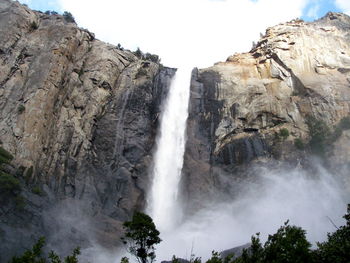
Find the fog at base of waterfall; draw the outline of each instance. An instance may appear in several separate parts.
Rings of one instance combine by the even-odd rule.
[[[210,257],[212,250],[221,251],[249,243],[252,235],[260,231],[263,242],[267,239],[268,234],[276,233],[277,229],[288,220],[293,225],[299,226],[306,230],[308,240],[315,245],[315,241],[325,241],[328,232],[334,232],[336,229],[333,223],[338,226],[343,225],[345,222],[342,217],[346,212],[346,205],[349,200],[345,199],[345,192],[341,184],[330,174],[319,167],[317,175],[310,176],[307,172],[298,169],[286,171],[282,173],[263,172],[256,183],[247,183],[242,186],[240,195],[230,202],[222,203],[210,199],[210,205],[186,220],[178,227],[167,233],[161,233],[162,242],[157,248],[156,254],[159,261],[171,259],[173,255],[185,259],[189,259],[192,253],[204,259]]]
[[[163,111],[161,117],[161,123],[157,141],[156,151],[154,155],[154,161],[152,173],[153,180],[148,199],[148,207],[146,211],[153,219],[157,227],[161,231],[166,231],[173,228],[181,219],[181,208],[177,202],[178,188],[181,175],[185,145],[186,124],[188,113],[189,89],[191,74],[191,68],[182,68],[178,69],[170,87],[168,96],[163,106]]]

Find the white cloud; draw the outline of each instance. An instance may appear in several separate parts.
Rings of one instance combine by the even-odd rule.
[[[336,0],[336,5],[341,9],[342,9],[343,12],[349,15],[350,15],[350,1],[348,0]]]
[[[257,40],[260,32],[265,32],[266,27],[301,16],[303,8],[308,0],[260,0],[256,1],[244,0],[226,0],[222,1],[204,0],[103,0],[96,1],[91,0],[59,0],[63,9],[72,12],[80,26],[87,28],[96,34],[97,38],[113,44],[121,43],[126,48],[135,49],[140,46],[141,50],[160,55],[164,65],[180,67],[185,64],[192,66],[209,66],[218,61],[225,60],[230,54],[249,50],[252,42]]]

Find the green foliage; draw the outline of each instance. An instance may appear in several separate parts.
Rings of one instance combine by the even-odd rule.
[[[174,254],[171,261],[173,263],[180,263],[180,261]]]
[[[346,225],[340,227],[333,233],[328,233],[328,237],[326,241],[322,243],[318,243],[318,248],[315,252],[315,256],[318,260],[318,262],[323,263],[331,263],[335,262],[340,263],[350,263],[350,203],[347,209],[347,214],[343,215],[346,220]]]
[[[17,110],[19,114],[22,114],[25,110],[25,106],[21,104],[21,105],[18,106]]]
[[[75,23],[75,20],[73,16],[70,12],[66,11],[64,11],[63,16],[66,22],[67,21],[69,23]]]
[[[144,58],[143,57],[143,53],[140,49],[139,46],[135,52],[133,52],[134,55],[140,59]]]
[[[294,144],[297,149],[302,150],[306,147],[305,146],[301,138],[297,138],[294,140]]]
[[[120,263],[129,263],[129,258],[125,257],[122,257]]]
[[[120,50],[124,50],[124,49],[120,43],[117,44],[117,49]]]
[[[19,257],[14,256],[10,262],[8,263],[44,263],[47,261],[41,256],[42,254],[42,249],[45,243],[45,241],[44,237],[42,237],[33,245],[32,249],[25,251],[23,255]]]
[[[234,262],[237,263],[257,263],[264,262],[264,250],[260,240],[259,233],[257,233],[256,236],[252,236],[251,239],[251,245],[249,249],[244,249],[241,256],[237,258]]]
[[[78,257],[80,254],[80,248],[78,247],[74,249],[72,255],[70,255],[64,258],[63,262],[60,257],[53,251],[49,252],[48,259],[42,256],[42,250],[45,244],[45,239],[46,238],[42,237],[33,245],[32,249],[25,251],[23,255],[18,257],[14,256],[9,263],[47,263],[45,262],[54,263],[78,263]]]
[[[142,77],[143,76],[147,76],[148,73],[146,69],[142,67],[140,67],[135,77],[138,78]]]
[[[279,135],[283,140],[284,140],[288,138],[289,137],[289,133],[288,129],[284,128],[282,128],[281,130],[280,128]]]
[[[58,12],[54,11],[47,10],[46,12],[45,10],[45,14],[48,15],[58,15]]]
[[[36,194],[37,195],[42,196],[43,194],[43,193],[42,189],[38,186],[34,186],[32,189],[32,193]]]
[[[21,190],[20,182],[18,179],[11,175],[3,173],[1,173],[0,176],[0,192],[3,199],[5,197],[3,196],[12,195],[17,195]]]
[[[25,199],[24,197],[20,195],[16,195],[14,199],[16,208],[20,210],[25,208],[26,204]]]
[[[311,244],[307,241],[306,236],[306,232],[299,227],[293,226],[288,225],[288,220],[283,226],[279,228],[277,232],[273,235],[269,235],[268,239],[264,246],[264,258],[265,262],[273,262],[296,263],[302,263],[311,261]]]
[[[220,252],[217,252],[213,250],[212,253],[212,257],[205,262],[208,263],[222,263],[222,259],[219,253]]]
[[[2,160],[7,163],[14,159],[13,155],[6,150],[2,147],[0,147],[0,157],[1,159]],[[1,164],[2,162],[0,160],[0,162]]]
[[[347,130],[350,129],[350,116],[348,116],[343,118],[342,118],[339,123],[338,126],[339,128],[343,130]]]
[[[31,32],[32,31],[36,30],[40,27],[39,26],[36,21],[32,21],[30,25]]]
[[[155,245],[161,242],[161,240],[159,237],[159,232],[156,228],[152,218],[145,214],[140,212],[135,212],[133,216],[131,221],[128,221],[123,224],[125,231],[124,237],[122,237],[122,240],[125,245],[127,245],[128,252],[136,257],[139,262],[145,263],[149,262],[153,262],[156,256],[155,253]]]
[[[326,146],[329,142],[330,137],[331,133],[330,129],[324,121],[322,120],[317,119],[311,116],[308,116],[306,120],[306,124],[308,125],[310,138],[309,145],[312,153],[316,155],[323,156],[325,155],[326,150]]]
[[[159,63],[160,61],[160,60],[159,56],[154,54],[147,53],[144,55],[144,59],[150,61],[154,62],[155,63]]]
[[[334,131],[332,135],[331,139],[333,142],[337,140],[342,134],[343,131],[346,130],[350,129],[350,116],[349,116],[342,118],[338,124],[334,129]]]
[[[292,94],[290,95],[293,96],[298,96],[299,94],[300,93],[296,90],[293,90]]]
[[[33,166],[32,166],[28,168],[25,174],[26,179],[30,179],[32,177],[33,173]]]
[[[160,63],[160,59],[158,55],[153,54],[149,53],[144,54],[140,49],[141,48],[137,48],[137,50],[133,52],[134,55],[140,59],[150,61],[156,63]],[[117,49],[119,47],[119,43],[118,45]]]

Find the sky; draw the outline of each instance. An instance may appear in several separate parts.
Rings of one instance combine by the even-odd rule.
[[[323,16],[329,11],[344,12],[350,15],[350,0],[213,0],[78,0],[19,0],[35,10],[54,10],[61,13],[66,10],[72,13],[79,26],[87,29],[94,33],[98,39],[115,45],[119,43],[127,49],[134,50],[138,47],[143,51],[158,54],[161,58],[163,64],[172,67],[208,67],[219,61],[225,61],[227,57],[237,52],[245,52],[250,50],[253,41],[259,40],[260,33],[264,33],[266,28],[296,18],[301,18],[309,22]]]

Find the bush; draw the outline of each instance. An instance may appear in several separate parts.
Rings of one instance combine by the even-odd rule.
[[[141,48],[136,48],[138,49],[134,52],[133,53],[134,55],[140,59],[144,58],[143,57],[143,52],[139,49]]]
[[[146,69],[142,67],[140,68],[139,69],[136,75],[136,78],[139,78],[143,76],[147,76],[148,73]]]
[[[41,237],[33,246],[32,248],[25,251],[20,257],[14,256],[9,263],[43,263],[47,262],[54,263],[61,263],[62,261],[60,257],[53,251],[50,252],[48,256],[49,261],[41,254],[43,254],[42,250],[45,244],[45,238]],[[66,263],[78,263],[78,257],[80,254],[80,248],[78,247],[73,250],[73,251],[72,255],[65,257],[63,262]]]
[[[301,138],[297,138],[294,140],[294,144],[297,149],[302,150],[306,147],[305,146]]]
[[[309,116],[308,116],[306,120],[306,124],[308,125],[309,131],[310,140],[308,144],[309,144],[312,153],[320,156],[324,156],[326,151],[326,145],[329,143],[331,134],[330,128],[327,125],[323,120],[316,119],[315,117]]]
[[[66,11],[64,11],[63,16],[66,22],[67,21],[69,23],[75,23],[75,20],[73,16],[70,12]]]
[[[0,147],[0,164],[3,163],[8,163],[12,160],[14,159],[13,155],[11,154],[6,150],[2,147]]]
[[[33,166],[32,166],[28,168],[25,174],[25,176],[28,180],[29,179],[32,177],[33,173]]]
[[[284,128],[282,128],[279,132],[279,136],[284,140],[288,138],[289,134],[289,133],[288,129]]]
[[[350,116],[348,116],[343,118],[342,118],[338,124],[335,128],[333,133],[331,137],[332,142],[336,141],[342,134],[343,131],[346,130],[350,129]]]
[[[159,56],[154,54],[146,53],[144,57],[145,60],[151,61],[155,63],[159,63],[160,61]]]
[[[1,194],[6,196],[10,194],[11,195],[17,195],[21,190],[20,182],[18,179],[11,175],[5,173],[1,173],[0,176],[0,192]]]
[[[18,110],[17,108],[19,114],[23,113],[25,110],[25,106],[21,104],[21,105],[18,106]]]
[[[32,189],[32,193],[36,194],[37,195],[42,196],[43,194],[43,193],[42,189],[38,186],[34,186]]]
[[[31,31],[37,30],[39,28],[39,24],[38,26],[37,22],[33,21],[32,23],[31,21],[30,27]]]

